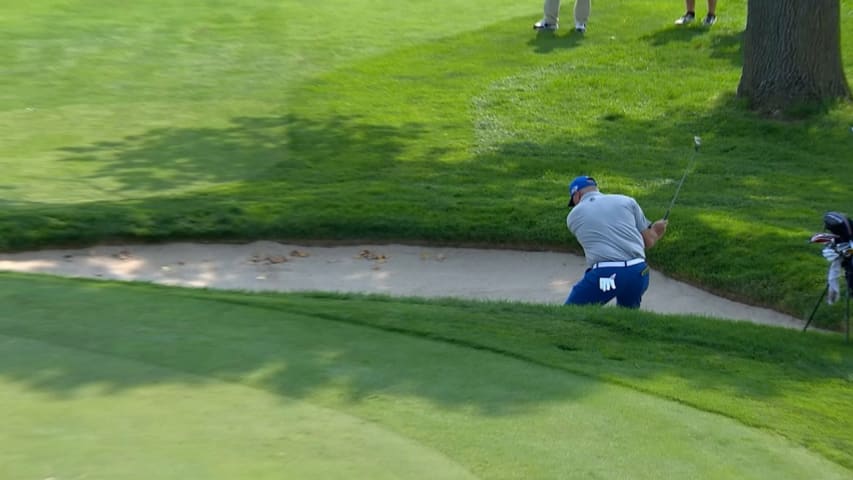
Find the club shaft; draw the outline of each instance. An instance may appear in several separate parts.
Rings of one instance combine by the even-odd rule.
[[[663,218],[665,220],[667,220],[675,203],[684,182],[695,161],[697,150],[698,152],[698,146],[696,146],[691,156],[691,159],[680,180],[677,186],[676,190],[668,208]]]

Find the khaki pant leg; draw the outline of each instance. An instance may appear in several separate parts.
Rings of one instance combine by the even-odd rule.
[[[586,24],[589,20],[591,9],[591,0],[576,0],[574,10],[574,17],[576,22]]]
[[[560,0],[545,0],[544,5],[544,20],[548,23],[557,24],[559,18]]]

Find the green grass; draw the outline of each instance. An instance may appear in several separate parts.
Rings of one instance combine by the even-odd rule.
[[[651,218],[662,216],[692,151],[692,135],[703,136],[703,148],[672,213],[669,235],[649,255],[654,268],[724,295],[805,317],[823,286],[826,264],[806,239],[821,228],[822,213],[849,208],[852,105],[843,104],[815,116],[784,122],[756,118],[733,95],[739,78],[746,0],[724,2],[714,29],[672,27],[680,5],[618,0],[595,8],[587,34],[536,35],[531,29],[541,5],[512,2],[280,2],[35,0],[7,6],[0,15],[0,169],[0,250],[124,240],[220,239],[424,241],[580,251],[565,228],[566,183],[578,173],[592,174],[606,191],[635,195]],[[283,464],[295,478],[351,475],[374,478],[405,476],[511,478],[844,478],[853,467],[852,350],[837,336],[612,309],[576,309],[481,303],[404,301],[350,296],[245,295],[2,275],[0,279],[0,407],[9,414],[0,439],[0,473],[3,478],[280,478]],[[842,0],[842,48],[848,77],[853,76],[853,3]],[[819,310],[818,325],[839,326],[841,305]]]
[[[843,104],[821,115],[790,122],[763,120],[745,111],[733,95],[739,79],[746,1],[738,0],[719,6],[720,21],[711,29],[673,27],[680,6],[623,0],[594,9],[588,34],[536,35],[530,28],[541,6],[514,2],[336,2],[320,5],[291,2],[114,2],[38,0],[6,7],[0,19],[4,73],[0,78],[0,165],[5,173],[0,181],[0,248],[9,250],[121,240],[264,238],[421,241],[580,250],[564,227],[566,183],[579,172],[596,176],[604,191],[635,194],[651,219],[663,215],[692,151],[692,135],[704,137],[702,151],[673,211],[669,237],[650,253],[651,264],[670,275],[724,295],[805,317],[822,287],[826,265],[807,238],[821,228],[824,211],[847,209],[853,174],[844,164],[852,145],[853,106]],[[841,1],[844,62],[849,78],[853,72],[853,3]],[[844,313],[839,307],[820,309],[816,324],[837,327]]]
[[[362,296],[243,294],[5,274],[0,275],[0,302],[16,307],[0,314],[0,405],[8,418],[0,437],[0,474],[5,478],[340,478],[583,478],[682,478],[715,479],[849,478],[853,460],[850,390],[853,355],[837,336],[683,317],[666,317],[616,310],[602,318],[600,310],[491,303],[410,301]]]

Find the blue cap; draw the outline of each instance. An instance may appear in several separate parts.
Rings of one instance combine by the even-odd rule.
[[[570,200],[568,206],[571,207],[575,206],[573,198],[575,193],[584,188],[591,186],[597,186],[596,181],[591,177],[586,175],[577,177],[570,183],[569,188]]]

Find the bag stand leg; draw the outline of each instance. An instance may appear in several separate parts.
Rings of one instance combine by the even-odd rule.
[[[828,292],[829,285],[827,284],[819,298],[816,303],[802,331],[805,332],[809,326],[813,319],[821,303]]]
[[[850,339],[850,310],[851,288],[847,288],[845,293],[846,301],[845,319],[846,325],[846,334],[845,338],[848,343]],[[828,292],[829,286],[827,285],[817,301],[802,331],[805,332],[809,326],[824,298]]]
[[[846,341],[849,342],[850,336],[850,299],[851,295],[850,290],[848,287],[846,297],[846,311],[845,315],[846,319]]]

